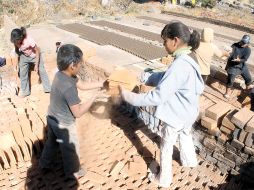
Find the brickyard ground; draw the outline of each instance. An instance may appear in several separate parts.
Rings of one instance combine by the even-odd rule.
[[[101,99],[96,102],[89,113],[78,119],[78,131],[80,142],[81,165],[88,170],[87,174],[78,181],[65,181],[60,155],[56,161],[53,173],[45,175],[41,174],[38,165],[38,160],[45,141],[46,117],[49,100],[49,94],[44,94],[35,72],[31,73],[32,93],[27,99],[22,100],[13,95],[13,87],[20,82],[14,74],[9,54],[11,47],[7,33],[18,23],[18,18],[4,17],[1,32],[1,55],[5,55],[7,59],[7,65],[1,68],[0,72],[3,82],[1,98],[0,137],[2,142],[0,146],[0,189],[158,189],[155,185],[149,182],[146,174],[152,170],[158,170],[159,156],[159,138],[148,130],[144,124],[130,113],[124,105],[115,105],[111,100]],[[30,24],[28,31],[41,48],[45,62],[45,66],[51,82],[56,71],[56,63],[55,42],[71,43],[80,47],[84,51],[86,62],[85,68],[81,74],[86,80],[92,81],[105,80],[113,71],[125,68],[136,76],[148,67],[158,71],[165,70],[169,61],[165,56],[160,39],[160,33],[165,23],[174,20],[180,20],[191,27],[200,30],[205,27],[213,27],[215,34],[215,44],[222,49],[227,49],[234,42],[238,41],[246,33],[254,39],[253,33],[202,21],[184,17],[181,15],[161,14],[161,4],[155,3],[138,5],[143,9],[142,14],[127,14],[83,15],[79,17],[62,19],[58,17],[53,19]],[[242,78],[237,79],[237,86],[233,93],[236,98],[229,100],[224,99],[226,73],[224,72],[225,60],[213,59],[212,73],[204,93],[200,99],[200,116],[194,126],[193,134],[200,164],[195,168],[182,168],[179,159],[178,145],[174,148],[173,175],[173,183],[169,189],[177,190],[190,189],[214,189],[218,190],[233,189],[254,189],[252,184],[253,174],[254,148],[253,144],[254,138],[254,113],[249,110],[250,100],[247,93],[242,90]],[[91,91],[79,91],[82,102],[89,98],[95,92]],[[99,38],[101,33],[109,35],[105,42]],[[249,63],[251,69],[254,60],[252,53]],[[88,29],[81,32],[77,30],[78,26]],[[244,24],[253,30],[253,23]],[[132,47],[127,46],[125,40],[132,42]],[[162,57],[153,57],[156,51]],[[215,128],[220,134],[212,133]],[[253,52],[253,42],[251,48]],[[99,34],[94,37],[95,33]],[[254,17],[250,14],[250,18]]]

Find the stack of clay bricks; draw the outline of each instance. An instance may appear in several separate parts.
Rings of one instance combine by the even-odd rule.
[[[5,143],[0,143],[0,158],[2,161],[0,164],[0,170],[4,170],[10,168],[20,166],[25,164],[30,165],[31,158],[34,156],[36,157],[41,151],[42,147],[42,142],[44,139],[45,130],[45,126],[41,119],[27,103],[22,100],[15,97],[9,97],[1,97],[0,104],[1,102],[1,108],[0,112],[1,116],[0,123],[1,121],[0,135],[0,139]]]
[[[234,129],[230,128],[230,126],[225,122],[223,123],[227,125],[226,126],[222,123],[224,118],[227,114],[227,113],[231,111],[232,107],[231,105],[225,102],[221,101],[220,101],[205,110],[205,114],[201,119],[201,125],[207,129],[209,134],[219,137],[221,134],[222,131],[225,135],[230,135]]]
[[[234,175],[243,174],[245,180],[250,180],[248,177],[254,170],[253,164],[249,165],[248,170],[244,169],[246,163],[254,163],[254,112],[250,111],[249,108],[243,108],[239,110],[233,108],[229,105],[223,102],[221,102],[209,107],[206,111],[206,116],[201,119],[201,123],[204,127],[208,129],[209,135],[205,133],[201,133],[193,132],[197,135],[194,137],[200,139],[201,143],[196,147],[200,150],[200,155],[205,159],[218,166],[221,171],[225,173],[230,173]],[[211,133],[215,128],[218,133]]]

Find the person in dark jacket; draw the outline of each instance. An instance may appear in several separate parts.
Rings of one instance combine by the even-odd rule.
[[[233,84],[236,77],[236,76],[241,75],[243,78],[245,82],[247,90],[252,88],[251,82],[252,84],[252,78],[246,63],[251,54],[251,50],[249,46],[250,40],[250,36],[248,35],[244,35],[241,40],[240,42],[235,43],[231,46],[232,48],[232,52],[228,59],[226,67],[227,75],[228,73],[227,80],[227,85],[226,92],[224,95],[225,98],[230,98],[231,90],[233,88]]]

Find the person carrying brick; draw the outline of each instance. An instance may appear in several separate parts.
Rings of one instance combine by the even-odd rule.
[[[202,93],[204,89],[204,83],[201,74],[200,68],[197,62],[195,55],[192,51],[198,48],[200,41],[200,36],[198,32],[194,30],[192,31],[184,24],[180,22],[173,22],[166,25],[162,31],[161,36],[164,41],[164,45],[167,52],[176,58],[174,60],[165,73],[155,73],[150,76],[154,80],[149,82],[152,84],[157,88],[146,93],[137,94],[126,90],[120,86],[119,88],[122,99],[128,103],[135,106],[155,106],[156,108],[154,116],[159,119],[161,124],[157,127],[159,128],[157,134],[161,136],[160,151],[160,171],[158,174],[152,173],[149,177],[150,181],[151,181],[162,187],[169,187],[172,181],[172,160],[173,146],[176,142],[176,140],[179,136],[181,161],[184,167],[194,167],[198,164],[191,132],[191,128],[199,113],[199,97]]]
[[[232,51],[228,59],[227,64],[225,69],[226,69],[228,75],[227,78],[227,83],[226,92],[224,95],[225,98],[229,99],[233,86],[235,78],[240,74],[243,78],[245,82],[247,90],[249,90],[253,87],[252,82],[252,78],[249,71],[248,67],[246,63],[251,54],[251,50],[249,46],[250,42],[250,36],[248,35],[244,35],[240,41],[232,45]]]
[[[225,51],[222,51],[213,43],[214,39],[214,33],[213,29],[209,28],[204,28],[201,33],[201,40],[199,48],[196,50],[195,51],[197,59],[200,66],[202,78],[204,78],[203,79],[205,83],[207,79],[210,74],[210,66],[214,55],[220,58],[225,56],[228,57],[229,57],[229,53]]]
[[[85,90],[94,89],[103,87],[103,82],[85,83],[78,79],[77,76],[83,62],[83,53],[79,47],[71,44],[65,44],[60,47],[57,56],[57,63],[58,71],[55,75],[52,85],[50,97],[50,103],[48,108],[47,123],[48,128],[47,139],[39,163],[41,170],[46,171],[52,169],[56,156],[58,148],[59,147],[61,152],[66,179],[75,177],[77,179],[85,175],[85,170],[80,167],[79,156],[79,148],[78,137],[77,137],[75,120],[87,112],[93,103],[101,94],[101,92],[95,93],[90,99],[83,103],[82,104],[78,94],[78,89]]]
[[[41,79],[43,86],[44,92],[48,94],[51,90],[50,82],[46,71],[44,66],[44,62],[39,48],[34,40],[30,36],[26,31],[27,30],[23,27],[19,28],[21,29],[17,28],[12,30],[11,35],[11,41],[14,45],[15,49],[15,53],[18,55],[18,63],[16,63],[15,68],[16,66],[16,71],[18,67],[19,76],[21,83],[21,89],[22,93],[20,95],[22,98],[30,95],[30,91],[29,72],[30,67],[34,66],[34,71],[38,73]]]

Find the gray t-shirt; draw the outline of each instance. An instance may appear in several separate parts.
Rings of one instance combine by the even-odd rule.
[[[75,122],[75,118],[70,109],[70,106],[72,106],[80,103],[81,101],[78,96],[78,92],[76,84],[77,84],[78,79],[76,78],[67,76],[67,75],[60,71],[58,71],[55,76],[52,84],[50,96],[50,104],[48,108],[48,115],[58,123],[65,125],[70,125],[74,123]]]

